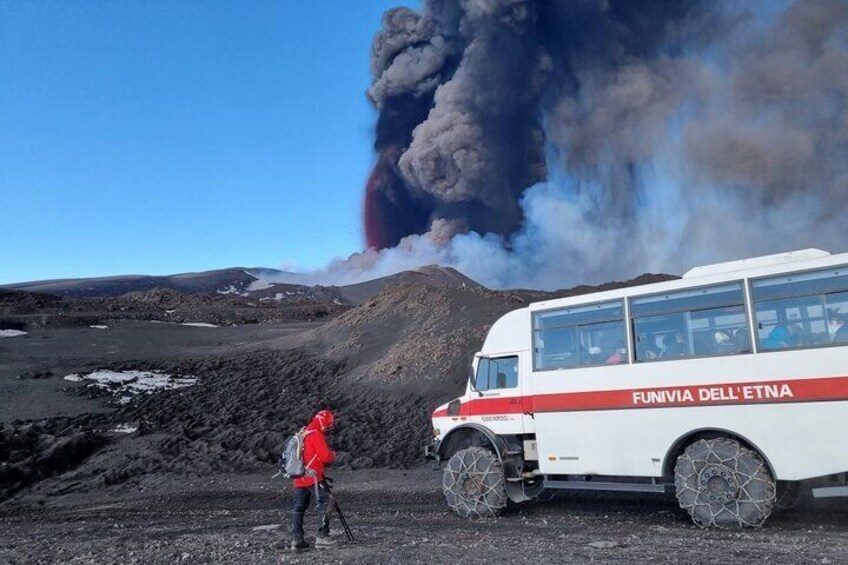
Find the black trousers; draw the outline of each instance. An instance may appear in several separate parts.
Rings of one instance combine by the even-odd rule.
[[[324,486],[320,484],[318,486],[302,487],[304,488],[296,487],[295,492],[294,504],[291,517],[291,534],[294,539],[302,539],[304,535],[303,523],[305,514],[311,500],[312,494],[316,494],[317,498],[318,528],[317,533],[318,537],[325,537],[329,535],[329,520],[328,511],[329,494]]]

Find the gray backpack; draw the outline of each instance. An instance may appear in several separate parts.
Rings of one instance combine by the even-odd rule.
[[[303,449],[305,437],[313,432],[304,427],[296,433],[288,440],[282,453],[278,465],[281,473],[287,478],[299,478],[304,476],[307,472],[307,467],[303,460]]]

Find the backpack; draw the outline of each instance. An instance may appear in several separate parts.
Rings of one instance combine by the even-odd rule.
[[[304,427],[292,436],[290,438],[285,445],[278,464],[280,471],[285,478],[299,478],[304,476],[307,472],[307,468],[303,460],[304,439],[313,431],[308,430]]]

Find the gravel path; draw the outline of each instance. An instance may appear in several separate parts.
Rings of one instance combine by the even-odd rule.
[[[363,470],[338,474],[336,489],[358,542],[329,549],[297,554],[274,547],[287,537],[287,511],[291,493],[285,483],[265,475],[231,475],[190,479],[151,475],[138,486],[55,497],[40,496],[37,489],[0,506],[0,563],[21,564],[54,563],[84,564],[235,563],[253,564],[288,563],[627,563],[842,563],[848,561],[848,505],[841,501],[808,501],[799,509],[774,515],[763,529],[743,532],[697,530],[668,498],[646,495],[558,495],[550,503],[517,507],[498,519],[467,522],[447,510],[439,491],[440,474],[424,467],[408,471]],[[309,513],[306,526],[313,524]]]

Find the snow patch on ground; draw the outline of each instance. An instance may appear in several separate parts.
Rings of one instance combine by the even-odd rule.
[[[117,433],[126,433],[128,434],[136,432],[138,430],[138,426],[132,426],[128,424],[120,424],[110,431]]]
[[[304,296],[308,294],[303,290],[293,291],[288,290],[283,293],[275,293],[274,300],[279,301],[284,300],[290,297],[295,296]]]
[[[216,290],[217,294],[223,295],[234,294],[240,294],[241,291],[235,286],[233,285],[229,285],[229,286],[223,289]]]
[[[4,338],[15,337],[27,334],[27,332],[18,330],[9,329],[7,330],[0,330],[0,338]]]
[[[108,329],[108,326],[106,325],[90,325],[89,327],[93,329]]]
[[[182,377],[176,377],[164,373],[145,371],[107,371],[96,371],[89,374],[73,374],[65,376],[64,380],[75,382],[91,381],[88,386],[95,387],[107,390],[119,397],[118,403],[125,404],[131,401],[132,397],[126,395],[150,394],[161,391],[177,389],[195,385],[198,379],[192,376]]]

